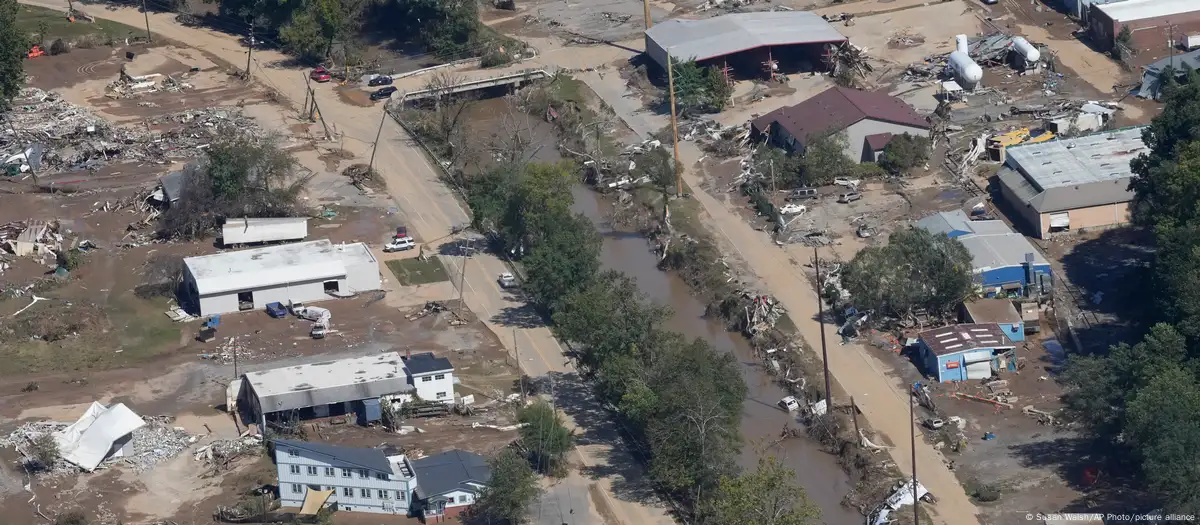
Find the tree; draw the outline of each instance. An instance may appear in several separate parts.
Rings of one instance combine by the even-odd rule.
[[[482,489],[480,497],[468,512],[467,522],[521,524],[528,518],[530,505],[540,492],[537,478],[528,461],[512,448],[506,448],[490,459],[491,477],[486,487]]]
[[[19,9],[17,0],[0,0],[0,27],[6,27],[10,29],[0,31],[0,114],[7,112],[10,108],[11,101],[18,95],[24,83],[25,77],[23,69],[23,62],[29,49],[28,35],[25,31],[17,30],[21,27],[17,20]]]
[[[545,473],[564,473],[566,465],[566,454],[574,448],[574,432],[566,428],[559,413],[547,401],[539,400],[521,409],[518,414],[518,421],[524,425],[520,430],[521,439],[538,471]]]
[[[637,170],[649,178],[652,184],[665,195],[673,193],[677,185],[677,176],[682,169],[668,150],[664,148],[654,148],[640,157],[637,162]]]
[[[1110,50],[1110,54],[1112,58],[1118,61],[1122,61],[1135,54],[1135,49],[1132,40],[1132,33],[1130,29],[1127,25],[1122,25],[1121,29],[1115,37],[1113,46]]]
[[[851,296],[855,306],[862,310],[874,310],[878,315],[904,317],[921,307],[933,313],[947,313],[973,293],[972,257],[963,244],[957,240],[921,229],[914,228],[893,233],[887,245],[869,247],[857,253],[842,273],[842,283]]]
[[[543,227],[539,234],[540,240],[523,260],[528,275],[524,287],[534,302],[551,312],[559,300],[588,283],[599,270],[600,238],[595,229],[587,218],[561,211],[553,215],[539,216],[544,220]]]
[[[306,61],[317,62],[325,59],[329,44],[324,40],[321,26],[316,9],[311,7],[307,7],[294,13],[288,22],[279,29],[280,41],[283,45],[284,50]]]
[[[795,485],[795,472],[784,466],[773,456],[760,456],[756,470],[739,476],[726,476],[721,479],[712,504],[713,525],[816,525],[820,523],[820,509],[809,501],[803,488]]]
[[[79,510],[72,510],[60,514],[56,516],[53,522],[53,525],[88,525],[89,521],[84,513]]]
[[[34,470],[50,470],[61,457],[59,448],[53,434],[47,433],[43,433],[35,437],[32,442],[30,459],[33,465]]]
[[[928,137],[904,133],[893,136],[885,148],[878,161],[879,166],[894,175],[900,175],[917,166],[923,165],[929,157],[930,142]]]
[[[580,369],[593,374],[599,371],[601,365],[616,356],[630,351],[635,345],[646,348],[653,332],[661,329],[661,325],[671,313],[668,308],[648,302],[638,288],[635,281],[621,273],[606,271],[598,275],[585,286],[570,293],[559,303],[553,316],[556,332],[562,339],[576,344],[580,351]]]
[[[1165,503],[1167,512],[1194,514],[1200,512],[1200,385],[1193,374],[1177,368],[1162,371],[1131,399],[1128,408],[1128,420],[1125,426],[1125,435],[1130,445],[1140,455],[1142,471],[1151,491]]]
[[[1196,210],[1187,203],[1200,192],[1200,175],[1196,174],[1200,166],[1200,146],[1194,145],[1200,137],[1200,76],[1192,71],[1181,84],[1168,83],[1163,89],[1163,110],[1143,133],[1143,139],[1149,150],[1131,161],[1131,168],[1136,176],[1131,179],[1130,187],[1134,192],[1133,219],[1136,224],[1161,231],[1180,225],[1196,217]]]
[[[826,133],[808,137],[804,145],[803,154],[800,160],[800,174],[802,186],[818,186],[830,184],[835,178],[853,176],[855,172],[856,163],[845,154],[848,149],[848,139],[845,133]]]
[[[685,62],[672,61],[676,110],[682,117],[700,113],[717,113],[723,110],[733,93],[733,87],[718,67],[700,67],[693,59]],[[670,93],[666,93],[664,102],[669,104]]]

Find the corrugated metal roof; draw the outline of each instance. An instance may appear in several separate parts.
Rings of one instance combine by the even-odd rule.
[[[1069,139],[1057,140],[1036,144],[1012,146],[1007,149],[1007,167],[1020,173],[1015,174],[1002,169],[998,179],[1025,203],[1042,213],[1131,201],[1134,193],[1128,189],[1129,181],[1133,175],[1129,163],[1147,149],[1142,139],[1143,127],[1135,127]]]
[[[971,322],[982,323],[997,323],[1016,324],[1022,321],[1021,315],[1017,311],[1010,299],[978,299],[963,304]]]
[[[1200,11],[1200,3],[1195,0],[1126,0],[1121,2],[1106,4],[1099,4],[1095,7],[1103,12],[1116,22],[1126,22],[1175,15]]]
[[[917,221],[916,225],[920,228],[931,232],[946,235],[956,232],[970,233],[972,231],[970,218],[961,210],[951,210],[953,211],[940,212],[923,218]]]
[[[1200,69],[1200,49],[1174,56],[1169,56],[1145,66],[1141,84],[1135,95],[1142,98],[1150,98],[1157,99],[1160,93],[1161,85],[1160,75],[1163,69],[1171,65],[1175,68],[1177,75],[1181,76],[1186,72],[1185,65],[1193,69]]]
[[[347,262],[356,263],[375,262],[374,257],[367,246],[361,243],[333,245],[328,239],[307,242],[280,245],[185,258],[184,262],[196,283],[198,294],[204,296],[243,290],[252,290],[293,283],[345,277]]]
[[[1006,267],[1020,266],[1024,264],[1026,254],[1033,253],[1034,265],[1048,265],[1048,262],[1026,237],[1018,233],[999,233],[997,234],[974,234],[961,236],[956,238],[967,248],[972,257],[972,265],[975,272],[979,272]]]
[[[258,398],[262,412],[268,413],[371,398],[411,391],[400,355],[396,351],[376,355],[315,363],[248,373],[244,375]]]
[[[1013,348],[1013,343],[999,326],[993,323],[983,323],[981,324],[958,324],[920,332],[917,337],[924,342],[934,354],[939,356],[958,353],[979,348],[989,349],[1002,348]]]
[[[652,40],[672,57],[672,61],[703,60],[761,47],[812,43],[843,42],[846,38],[821,17],[813,13],[805,11],[785,11],[781,12],[760,12],[728,14],[700,20],[674,19],[659,23],[645,31],[646,37]]]

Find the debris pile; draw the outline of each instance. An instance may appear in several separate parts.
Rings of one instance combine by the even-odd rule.
[[[181,427],[171,426],[175,418],[168,416],[144,416],[145,425],[132,432],[132,452],[125,455],[125,462],[131,465],[135,471],[140,473],[150,469],[159,463],[166,461],[178,455],[196,441],[197,437],[189,434]]]
[[[173,76],[156,73],[136,76],[130,75],[122,68],[119,78],[106,86],[106,97],[114,99],[129,98],[160,91],[179,92],[193,88],[192,85],[174,78]]]
[[[19,257],[28,256],[40,256],[48,253],[52,254],[60,249],[63,238],[59,232],[60,228],[58,221],[45,221],[31,220],[29,221],[17,221],[0,225],[0,246]]]
[[[35,457],[34,448],[35,441],[40,437],[48,434],[52,435],[63,430],[68,426],[66,423],[43,421],[23,424],[6,436],[0,436],[0,448],[11,448],[17,451],[27,461],[31,461]],[[53,465],[43,466],[42,476],[55,477],[79,473],[79,468],[60,457],[55,461]]]
[[[234,459],[246,455],[255,454],[260,450],[262,443],[261,436],[245,434],[236,439],[227,439],[217,440],[196,450],[194,454],[194,459],[213,466],[222,466]]]
[[[746,314],[746,326],[745,331],[748,336],[753,337],[760,333],[772,329],[785,312],[783,306],[774,298],[768,295],[759,295],[750,297],[750,304],[745,308]]]

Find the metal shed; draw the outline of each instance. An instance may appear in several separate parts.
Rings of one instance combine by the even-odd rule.
[[[780,12],[760,12],[728,14],[701,20],[689,20],[675,19],[660,23],[645,31],[645,45],[647,55],[662,67],[666,67],[668,54],[676,61],[696,60],[700,61],[765,47],[846,42],[847,38],[817,14],[805,11],[784,11]]]

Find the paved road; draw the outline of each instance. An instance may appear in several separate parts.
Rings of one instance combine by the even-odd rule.
[[[417,240],[438,239],[442,240],[423,249],[444,253],[456,253],[450,234],[452,227],[469,223],[469,215],[451,190],[439,180],[438,174],[403,130],[390,119],[385,119],[375,164],[387,182],[388,191],[408,217]],[[495,277],[508,269],[502,261],[490,254],[478,253],[465,260],[465,300],[469,306],[516,356],[524,373],[535,378],[552,372],[568,374],[574,370],[549,330],[530,314],[524,304],[499,288]],[[329,85],[319,85],[315,97],[332,132],[359,161],[366,161],[382,116],[382,106],[360,107],[341,102]],[[576,508],[575,513],[587,512],[577,523],[595,523],[616,520],[627,525],[674,523],[663,509],[614,497],[613,486],[629,483],[621,474],[595,475],[590,483],[601,487],[590,503],[602,510]],[[199,49],[241,69],[246,62],[246,49],[237,42],[237,37],[207,29],[183,26],[175,21],[173,14],[151,13],[148,20],[152,30],[186,46]],[[296,109],[305,101],[307,72],[298,69],[274,67],[270,64],[286,63],[288,56],[264,50],[253,53],[252,73],[255,81],[274,89]],[[627,463],[628,456],[622,447],[611,447],[612,440],[581,445],[573,461],[597,472],[611,472],[610,463]],[[598,66],[634,52],[604,46],[582,51],[564,48],[551,49],[546,55],[561,57],[560,63],[570,67],[582,68]],[[137,9],[88,6],[89,15],[141,28],[146,21]],[[541,65],[536,61],[498,70],[474,71],[461,67],[453,73],[460,78],[482,78]],[[450,273],[459,276],[464,264],[462,256],[442,255]],[[68,3],[49,0],[20,0],[24,3],[65,11]],[[400,87],[419,88],[425,81],[417,78]],[[572,500],[580,490],[572,489]],[[318,164],[310,169],[323,170]],[[575,508],[577,501],[567,507]]]

